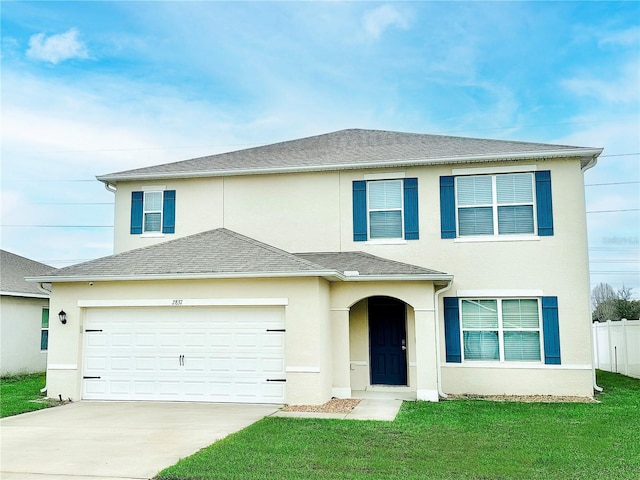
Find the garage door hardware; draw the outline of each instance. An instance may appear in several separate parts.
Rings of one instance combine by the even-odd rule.
[[[267,379],[267,382],[286,382],[286,379]]]
[[[101,379],[101,377],[99,376],[83,376],[83,379]]]
[[[265,331],[270,332],[286,332],[286,329],[268,329]]]
[[[86,333],[91,332],[103,332],[103,330],[101,329],[86,329],[85,331]]]
[[[184,355],[180,355],[179,358],[179,364],[180,366],[184,366],[184,361],[185,357]]]

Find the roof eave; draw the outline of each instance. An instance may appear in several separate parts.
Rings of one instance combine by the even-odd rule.
[[[344,276],[343,281],[369,282],[384,281],[449,281],[454,279],[453,275],[443,274],[402,274],[398,275],[350,275]]]
[[[89,275],[46,277],[27,277],[26,281],[31,282],[64,283],[97,282],[136,281],[160,281],[183,280],[229,279],[252,278],[262,278],[321,277],[331,281],[448,281],[453,279],[453,275],[441,274],[399,274],[377,275],[346,275],[334,270],[316,270],[318,271],[267,272],[226,273],[214,274],[209,273],[195,274],[162,274],[140,275],[115,275],[111,276]]]
[[[0,295],[7,296],[20,297],[29,298],[48,299],[50,295],[31,293],[24,292],[6,291],[0,291]]]
[[[121,181],[172,179],[269,174],[301,173],[310,172],[382,168],[412,166],[422,166],[463,163],[482,163],[508,161],[533,160],[542,160],[554,158],[572,158],[579,157],[583,168],[596,159],[602,152],[603,148],[574,148],[576,149],[553,150],[541,152],[527,152],[515,154],[514,153],[498,155],[474,155],[433,158],[423,158],[395,159],[382,162],[369,162],[340,164],[296,166],[226,170],[219,170],[137,174],[109,174],[97,176],[96,179],[106,184],[112,184]]]
[[[173,274],[124,275],[92,275],[33,277],[28,277],[24,279],[29,282],[63,283],[92,282],[139,281],[168,280],[193,280],[216,279],[255,278],[276,278],[299,277],[322,277],[330,279],[339,279],[339,274],[332,270],[320,270],[316,271],[302,271],[254,272],[205,273]]]

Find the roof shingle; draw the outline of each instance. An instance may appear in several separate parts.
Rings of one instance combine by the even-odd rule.
[[[423,163],[454,162],[487,157],[506,159],[512,158],[571,155],[593,158],[598,156],[601,149],[527,142],[483,139],[374,130],[348,129],[331,133],[214,155],[98,176],[98,180],[113,182],[121,180],[201,176],[209,176],[341,169],[352,168],[373,168],[383,166],[405,166]]]
[[[223,278],[253,276],[263,277],[308,275],[313,276],[327,276],[344,275],[344,271],[359,271],[359,276],[428,275],[442,276],[446,274],[421,267],[402,263],[359,252],[317,253],[293,254],[224,228],[220,228],[197,234],[59,269],[46,275],[47,281],[61,281],[113,279],[123,279],[142,280],[152,278]]]
[[[45,274],[56,270],[48,265],[37,262],[4,250],[0,250],[0,291],[10,293],[20,293],[30,295],[36,295],[40,296],[44,295],[42,291],[38,289],[37,284],[26,282],[25,277]]]

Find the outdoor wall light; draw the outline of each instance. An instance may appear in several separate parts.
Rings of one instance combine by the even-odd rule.
[[[62,324],[66,324],[67,322],[67,315],[65,311],[63,310],[61,310],[58,315],[59,317],[59,319]]]

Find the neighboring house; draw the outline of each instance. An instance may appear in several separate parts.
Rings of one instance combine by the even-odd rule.
[[[52,271],[52,267],[14,254],[0,249],[0,374],[5,375],[24,373],[42,372],[46,370],[47,360],[49,313],[49,291],[38,288],[38,284],[25,281],[25,277],[39,275]]]
[[[31,280],[53,283],[52,309],[67,312],[68,324],[53,321],[47,380],[50,395],[76,399],[299,403],[316,404],[360,390],[402,391],[433,402],[444,394],[538,394],[592,396],[593,390],[587,249],[583,172],[594,165],[603,149],[367,130],[344,130],[324,135],[97,177],[115,196],[115,255],[65,268]]]

